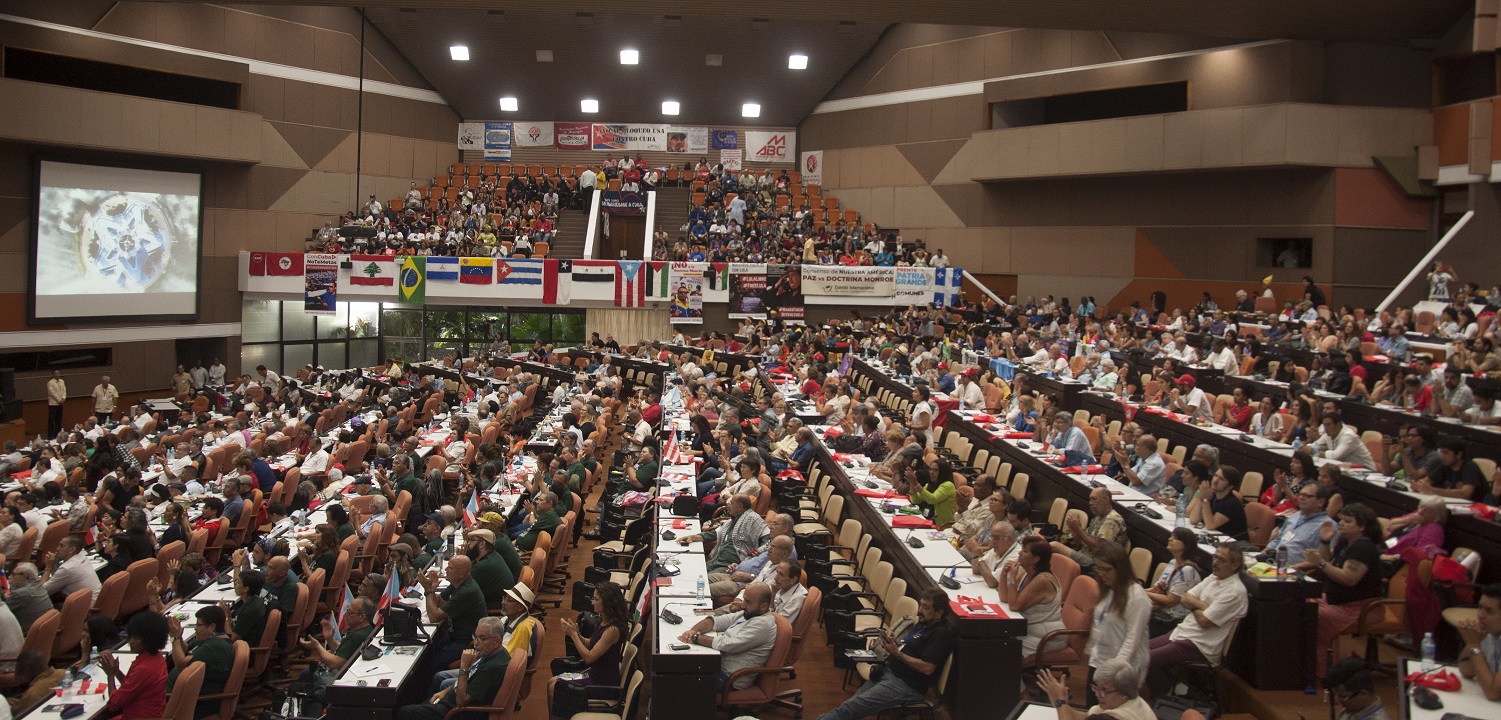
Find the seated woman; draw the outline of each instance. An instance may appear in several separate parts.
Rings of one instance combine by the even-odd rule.
[[[1318,601],[1318,646],[1315,653],[1316,675],[1323,678],[1328,654],[1325,650],[1334,646],[1340,635],[1354,625],[1367,603],[1382,596],[1380,561],[1381,528],[1373,510],[1361,503],[1352,503],[1342,508],[1338,515],[1338,527],[1325,524],[1321,531],[1319,548],[1305,551],[1304,561],[1316,566],[1316,573],[1324,579],[1324,595]]]
[[[945,527],[953,522],[957,502],[956,495],[956,485],[952,465],[945,459],[935,459],[927,464],[927,473],[920,473],[910,467],[906,477],[908,484],[908,493],[911,500],[926,510],[934,524],[939,527]]]
[[[1191,528],[1185,527],[1176,527],[1170,536],[1167,546],[1172,559],[1154,585],[1145,591],[1152,604],[1152,613],[1149,623],[1149,636],[1154,638],[1172,631],[1190,611],[1181,604],[1181,598],[1203,578],[1202,574],[1196,564],[1187,558],[1187,553],[1198,545],[1198,540]]]
[[[599,623],[586,640],[580,633],[580,629],[574,621],[564,618],[560,622],[571,652],[570,656],[553,659],[551,666],[554,677],[548,681],[548,706],[551,713],[560,682],[578,685],[618,688],[620,681],[620,660],[630,621],[630,611],[620,586],[612,582],[604,582],[597,586],[593,595],[593,610],[599,617]],[[575,679],[563,679],[558,676],[565,672],[581,673],[582,677]]]
[[[1020,639],[1024,657],[1037,653],[1039,644],[1052,631],[1065,629],[1061,614],[1063,591],[1059,580],[1050,571],[1052,548],[1048,541],[1037,535],[1029,535],[1019,540],[1021,548],[1015,560],[1006,562],[1001,569],[1002,581],[997,589],[1002,601],[1029,621],[1027,634]],[[1066,645],[1066,638],[1056,638],[1045,651],[1057,651]]]
[[[1421,500],[1417,511],[1392,520],[1386,528],[1385,537],[1388,541],[1395,538],[1396,542],[1390,545],[1381,556],[1384,561],[1395,561],[1402,557],[1405,550],[1410,549],[1418,550],[1426,557],[1431,558],[1444,551],[1445,534],[1444,527],[1449,517],[1449,510],[1443,498],[1431,496]]]
[[[99,664],[106,674],[109,691],[109,698],[106,705],[107,715],[112,720],[134,720],[138,718],[154,718],[162,716],[166,708],[168,671],[166,659],[161,652],[168,640],[169,628],[165,616],[152,612],[139,612],[132,616],[126,627],[129,651],[134,654],[128,672],[121,674],[119,662],[110,650],[100,651]]]

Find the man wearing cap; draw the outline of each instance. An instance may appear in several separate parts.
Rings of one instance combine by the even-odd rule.
[[[450,585],[440,592],[435,592],[438,584],[438,573],[430,570],[420,581],[424,588],[427,614],[430,622],[438,623],[446,619],[451,621],[446,643],[437,650],[433,662],[435,668],[447,669],[457,660],[474,637],[476,626],[487,615],[484,593],[471,575],[472,564],[467,556],[460,555],[452,559],[446,566],[446,577]]]
[[[418,573],[412,562],[413,554],[413,549],[408,543],[398,542],[390,545],[388,549],[387,575],[395,574],[401,587],[405,588],[413,585],[417,582]]]
[[[502,608],[503,616],[503,642],[507,653],[514,656],[518,650],[525,650],[534,657],[537,650],[534,643],[537,620],[530,615],[529,611],[536,598],[530,589],[519,584],[506,591]],[[435,694],[455,684],[460,671],[456,669],[442,671],[435,674],[430,691]]]
[[[466,552],[473,560],[471,574],[480,587],[485,597],[487,611],[501,610],[506,591],[516,585],[516,579],[505,562],[494,550],[496,539],[494,532],[482,529],[469,531]]]
[[[444,521],[443,516],[438,513],[429,513],[425,517],[419,531],[426,540],[413,564],[420,569],[425,568],[443,551],[448,539],[443,533]]]
[[[506,523],[504,516],[497,512],[489,511],[481,514],[479,521],[479,527],[490,531],[495,535],[494,550],[501,558],[509,568],[513,576],[519,578],[524,565],[516,548],[509,537],[503,530]]]
[[[1168,409],[1177,412],[1187,415],[1199,420],[1208,421],[1212,419],[1212,409],[1204,391],[1196,387],[1196,381],[1192,375],[1184,373],[1175,380],[1176,387],[1170,391]]]

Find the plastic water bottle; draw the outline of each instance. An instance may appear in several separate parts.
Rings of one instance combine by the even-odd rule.
[[[1436,668],[1435,655],[1435,643],[1432,632],[1424,634],[1421,644],[1421,672],[1426,673],[1433,672]]]
[[[1277,573],[1279,577],[1287,575],[1289,555],[1288,549],[1285,545],[1278,548],[1276,552],[1276,561]]]
[[[696,585],[696,594],[697,598],[702,599],[705,594],[706,580],[704,575],[700,574],[697,578]]]
[[[89,660],[89,667],[94,667],[98,666],[99,654],[98,645],[91,645]]]

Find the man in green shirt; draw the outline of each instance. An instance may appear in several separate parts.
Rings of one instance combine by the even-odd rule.
[[[516,579],[506,564],[494,550],[495,536],[490,530],[471,530],[468,535],[468,550],[473,552],[473,565],[471,574],[485,596],[486,608],[490,611],[501,609],[505,596],[505,591],[516,585]]]
[[[446,619],[450,621],[447,642],[439,648],[434,657],[434,668],[446,669],[456,662],[473,637],[477,623],[487,615],[484,593],[471,576],[472,563],[467,556],[458,555],[447,564],[446,577],[450,585],[440,593],[435,591],[438,584],[438,574],[433,570],[423,576],[421,583],[425,591],[426,610],[430,622],[439,623]]]
[[[309,637],[300,639],[300,645],[320,662],[336,674],[357,655],[374,630],[371,619],[375,612],[375,604],[364,598],[354,598],[345,612],[344,620],[347,627],[340,639],[334,639],[332,623],[336,620],[332,615],[325,617],[322,623],[324,642]]]
[[[256,570],[247,570],[242,572],[237,572],[234,579],[234,588],[239,600],[232,609],[227,601],[221,601],[221,607],[225,607],[230,614],[231,639],[243,640],[252,646],[259,646],[267,619],[267,608],[261,594],[265,581],[263,574]]]
[[[489,530],[495,534],[496,540],[494,549],[512,571],[512,575],[519,578],[524,565],[516,548],[509,536],[505,531],[506,520],[504,516],[497,512],[490,511],[482,513],[478,525],[482,529]]]
[[[421,549],[421,553],[413,560],[413,565],[419,569],[426,568],[443,550],[449,539],[443,535],[444,517],[438,513],[428,513],[419,529],[426,540]]]
[[[205,666],[204,679],[200,694],[207,695],[223,692],[232,669],[235,653],[231,639],[224,631],[227,622],[224,610],[218,605],[202,606],[195,614],[195,624],[193,640],[184,642],[181,620],[175,615],[169,616],[168,621],[172,647],[171,658],[174,669],[169,673],[166,690],[170,693],[179,673],[193,662],[203,662]],[[219,704],[217,700],[199,702],[194,717],[203,717],[218,712]]]
[[[288,617],[295,611],[297,603],[299,579],[291,572],[288,557],[278,556],[268,560],[265,572],[265,593],[276,600],[274,607],[281,609],[284,618]],[[247,643],[252,641],[247,638]]]
[[[551,492],[544,492],[537,496],[531,524],[526,533],[519,538],[515,544],[518,550],[528,553],[534,549],[539,537],[542,532],[552,532],[561,525],[561,520],[556,512],[557,496]]]
[[[655,459],[655,451],[649,446],[645,446],[640,451],[637,464],[632,468],[627,469],[626,481],[631,486],[625,489],[645,490],[655,484],[659,473],[659,465]]]
[[[587,479],[590,472],[580,460],[578,451],[570,447],[565,447],[562,451],[562,457],[565,462],[567,483],[571,491],[582,494],[583,485]]]
[[[402,490],[408,492],[411,497],[411,506],[409,510],[409,515],[423,515],[425,511],[424,501],[426,497],[426,490],[421,480],[417,478],[412,469],[411,457],[403,453],[395,456],[392,461],[392,467],[389,477],[394,479],[389,482],[390,491],[387,496],[393,508]]]
[[[428,703],[402,706],[396,710],[395,720],[442,720],[454,707],[491,705],[502,684],[511,658],[504,645],[504,619],[499,617],[486,617],[479,621],[473,636],[472,647],[462,651],[458,658],[459,670],[455,684],[436,693]],[[455,716],[456,720],[483,720],[487,715],[480,713],[460,713]]]
[[[554,511],[561,516],[567,514],[572,508],[573,491],[570,484],[571,479],[566,470],[559,470],[554,473],[553,481],[548,488],[558,497],[558,504]]]

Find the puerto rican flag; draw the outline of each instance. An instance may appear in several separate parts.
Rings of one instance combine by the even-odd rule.
[[[619,307],[640,307],[644,306],[646,295],[646,267],[644,261],[635,261],[625,260],[620,262],[615,277],[615,291],[614,306]]]
[[[399,573],[393,571],[389,577],[385,588],[379,601],[377,612],[377,620],[383,617],[384,611],[400,600],[401,590],[399,578]]]
[[[476,525],[479,512],[479,507],[477,502],[478,492],[472,492],[463,512],[463,518],[466,528]]]
[[[348,609],[354,598],[350,589],[347,585],[344,589],[344,594],[337,617],[336,622],[331,623],[332,639],[335,643],[342,640],[343,633],[347,630],[347,621],[346,614]]]

